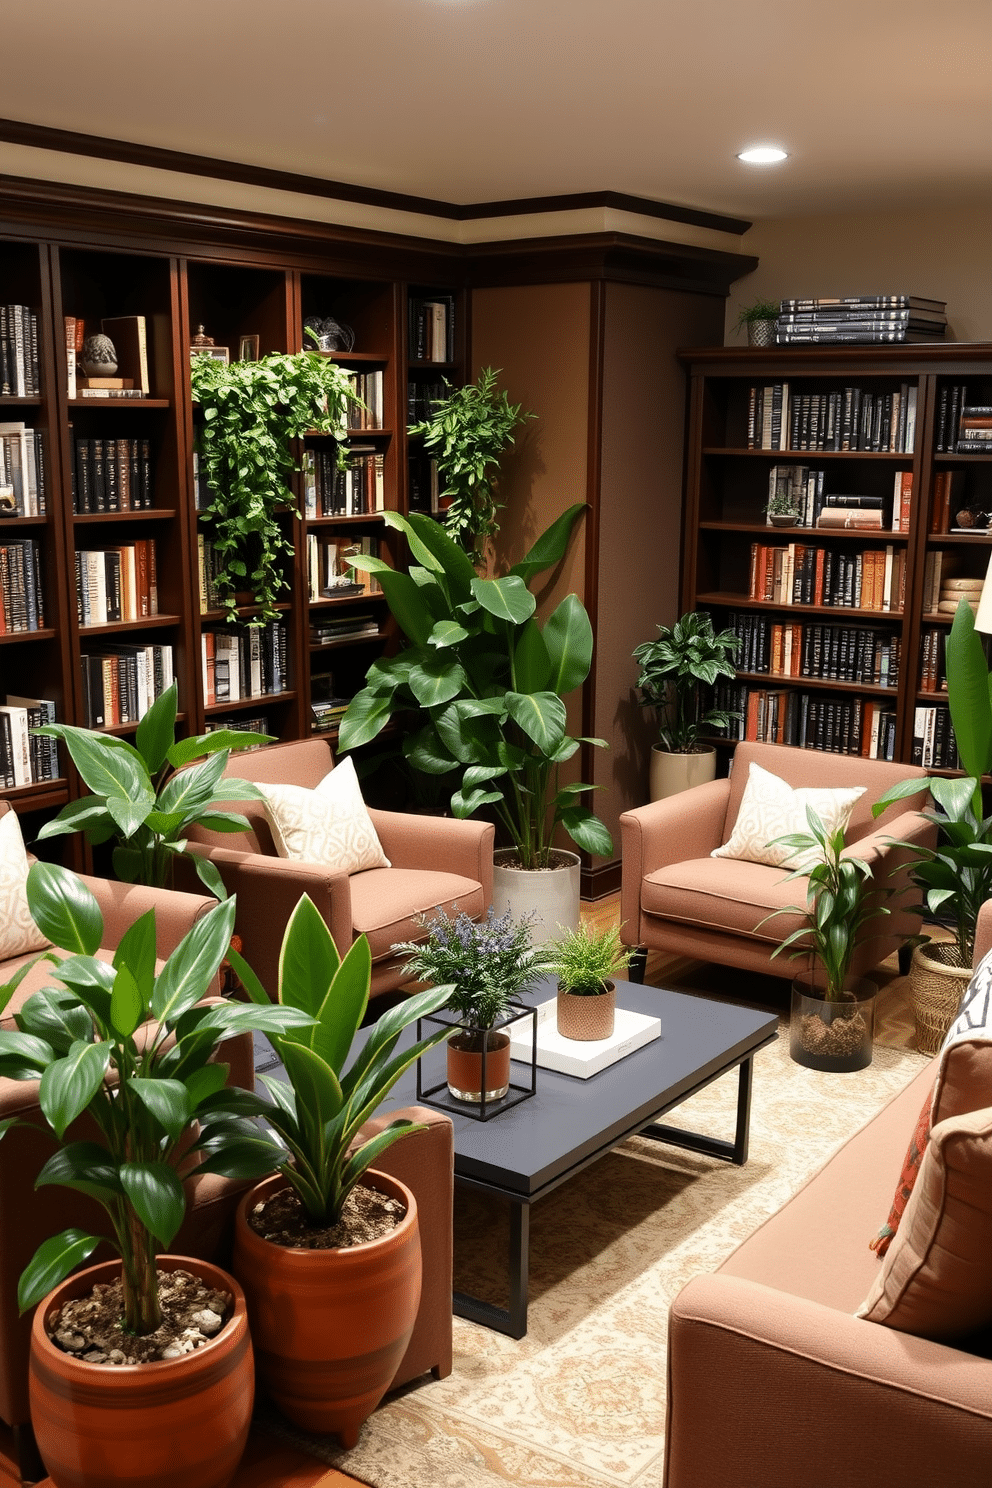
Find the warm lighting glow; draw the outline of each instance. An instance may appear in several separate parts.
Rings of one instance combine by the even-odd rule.
[[[761,165],[778,163],[787,158],[787,153],[778,147],[765,145],[752,147],[738,153],[737,158],[745,163]]]
[[[975,617],[975,629],[985,633],[992,633],[992,556],[989,563],[977,611]]]

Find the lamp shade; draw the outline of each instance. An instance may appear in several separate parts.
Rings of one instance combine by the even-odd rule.
[[[991,555],[975,619],[975,629],[985,633],[992,633],[992,557]]]

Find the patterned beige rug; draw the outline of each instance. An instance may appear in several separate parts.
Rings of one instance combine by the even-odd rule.
[[[313,1438],[268,1418],[265,1423],[321,1459],[375,1488],[601,1488],[660,1488],[665,1412],[665,1340],[668,1303],[691,1276],[714,1269],[764,1218],[777,1210],[835,1150],[913,1077],[923,1057],[909,1050],[876,1045],[872,1067],[853,1075],[825,1075],[792,1064],[784,1037],[756,1057],[749,1163],[742,1169],[635,1138],[542,1201],[532,1210],[529,1332],[518,1342],[456,1318],[454,1373],[444,1381],[429,1381],[388,1400],[366,1424],[357,1449],[342,1453],[331,1439]],[[504,1302],[500,1261],[505,1252],[505,1217],[458,1195],[456,1286]],[[717,1135],[732,1134],[737,1081],[733,1074],[711,1086],[667,1119]]]

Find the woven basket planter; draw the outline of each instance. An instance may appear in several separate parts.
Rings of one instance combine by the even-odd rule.
[[[971,977],[971,969],[952,964],[945,958],[955,952],[954,943],[931,942],[914,948],[910,973],[910,987],[915,1019],[917,1047],[920,1052],[931,1055],[938,1052],[957,1013]]]

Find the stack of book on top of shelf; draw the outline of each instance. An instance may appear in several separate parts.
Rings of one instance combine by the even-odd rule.
[[[962,599],[967,601],[973,612],[977,613],[984,583],[983,578],[947,577],[940,580],[939,595],[936,609],[938,613],[954,615]]]
[[[46,513],[46,488],[43,437],[40,430],[30,428],[22,422],[1,422],[0,427],[0,516],[38,516]]]
[[[380,632],[379,620],[372,614],[355,612],[336,617],[322,616],[310,624],[310,643],[315,646],[326,645],[338,640],[351,639],[363,636],[378,636]]]
[[[879,495],[848,494],[826,494],[816,522],[818,528],[865,529],[881,530],[885,524],[884,504],[886,499]]]
[[[781,300],[776,329],[776,341],[778,345],[846,343],[899,343],[932,341],[944,338],[946,330],[946,302],[899,294],[857,296],[834,298],[790,298]]]

